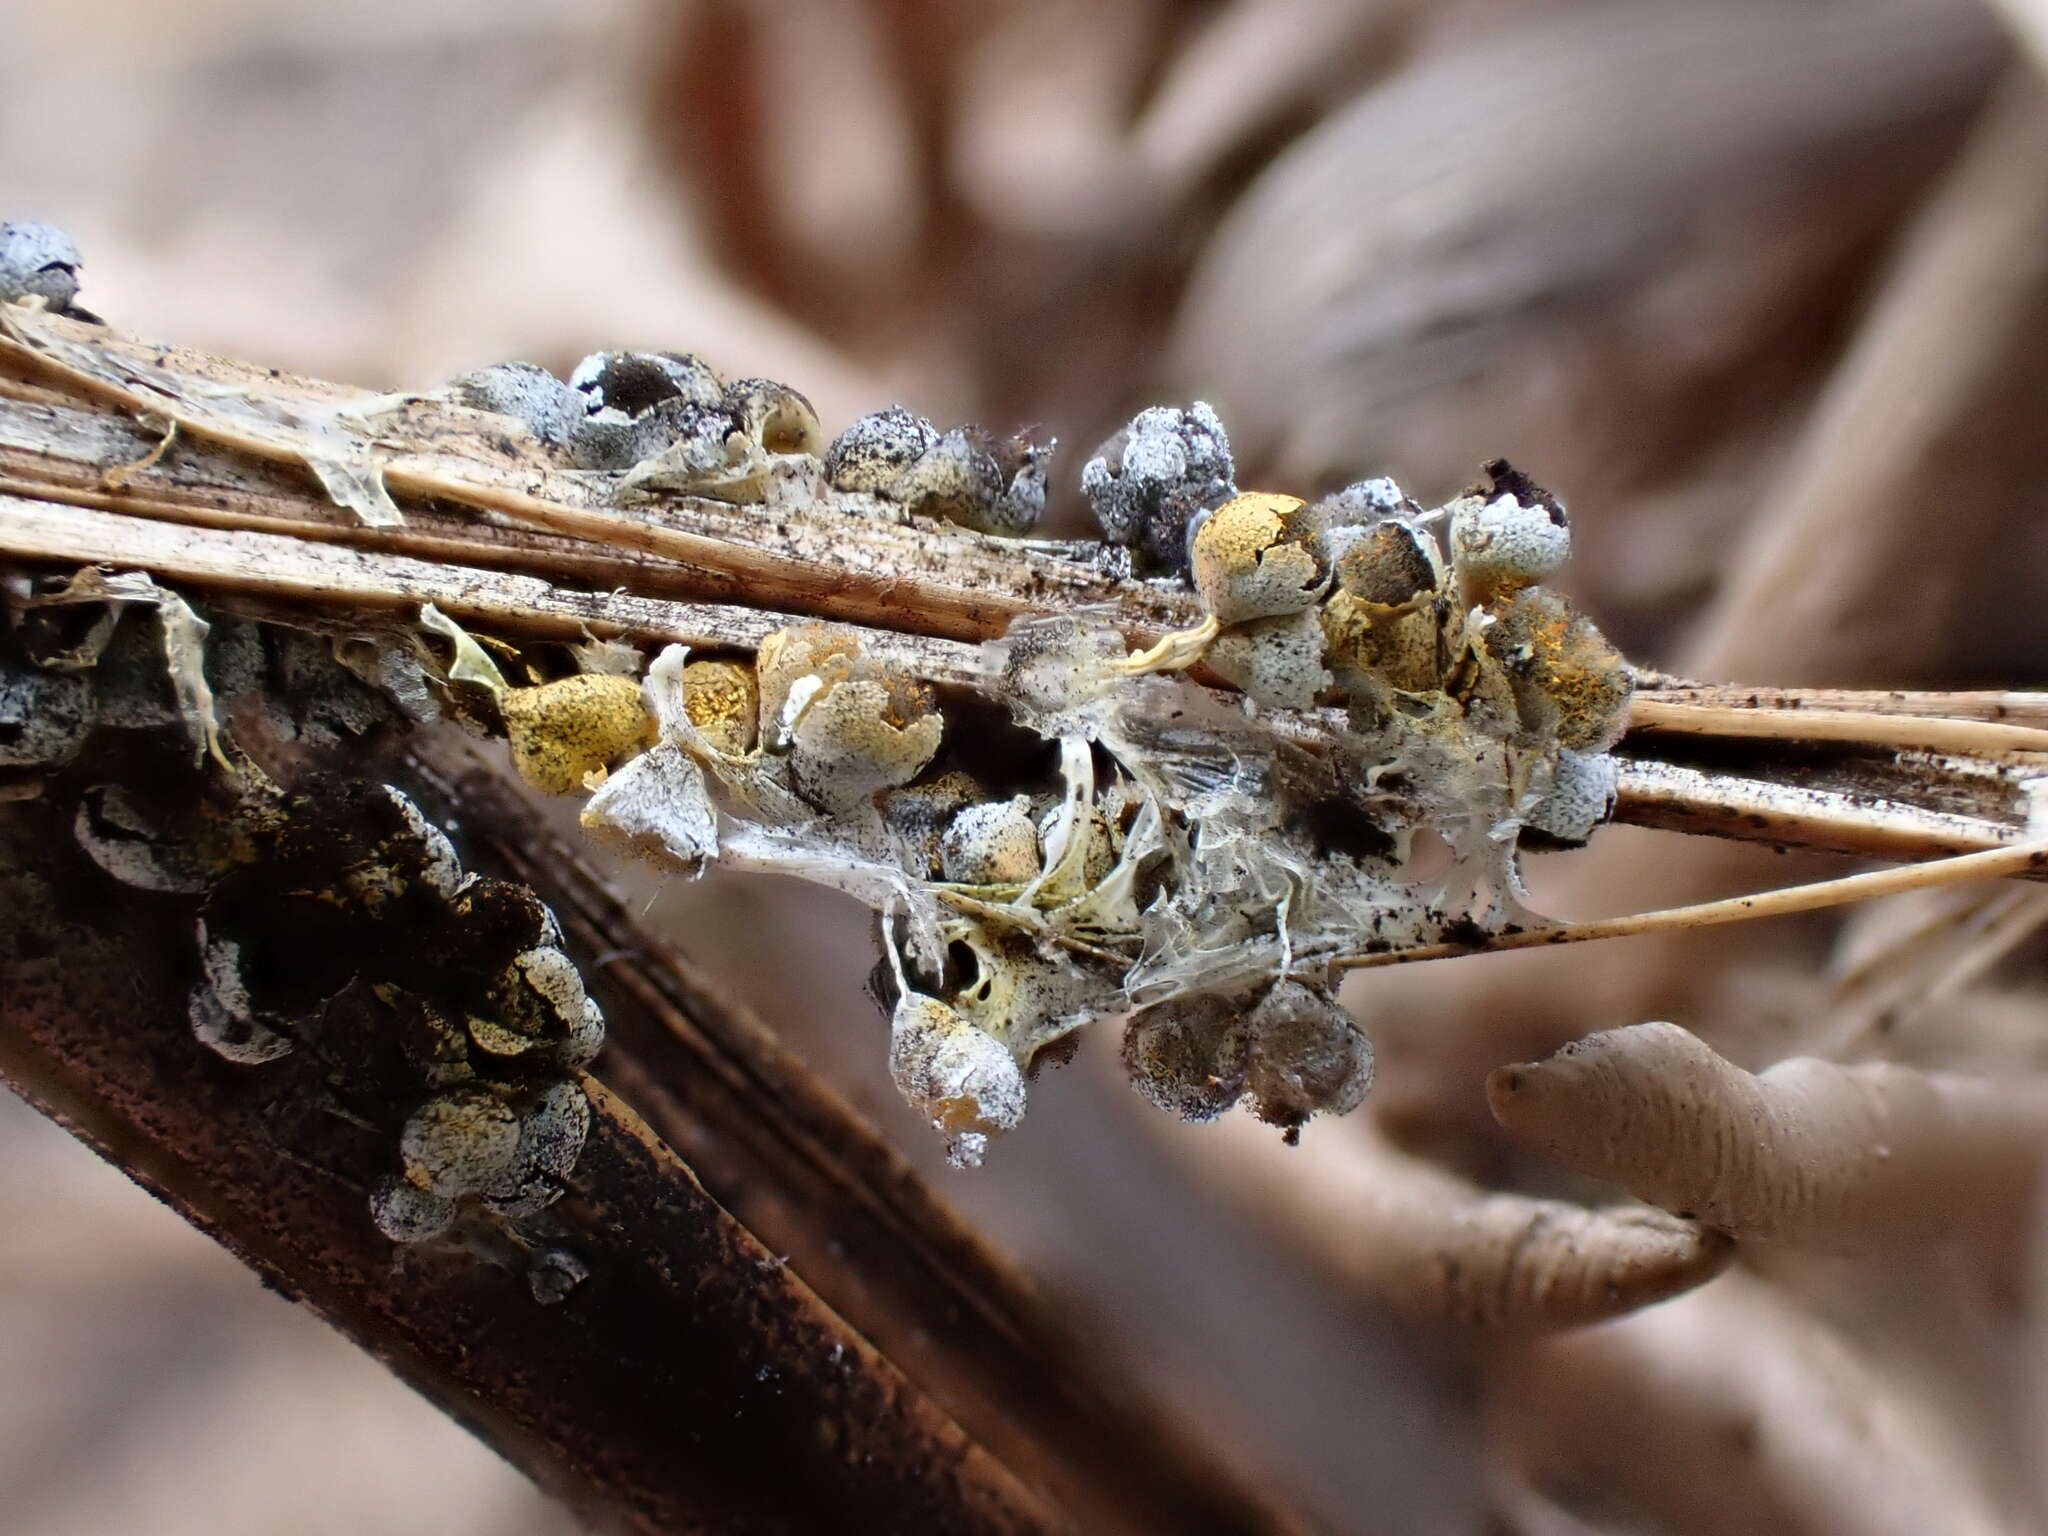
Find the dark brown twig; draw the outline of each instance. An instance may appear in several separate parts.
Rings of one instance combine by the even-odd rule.
[[[304,1301],[493,1443],[547,1487],[596,1519],[651,1533],[923,1528],[988,1533],[1054,1529],[1059,1521],[721,1207],[635,1114],[596,1082],[585,1080],[597,1114],[552,1241],[588,1273],[554,1306],[529,1292],[528,1253],[401,1257],[368,1220],[358,1125],[345,1116],[279,1100],[258,1074],[217,1060],[194,1040],[181,1003],[193,973],[189,917],[173,903],[111,888],[34,803],[4,807],[6,900],[0,985],[0,1067],[9,1083],[229,1247],[283,1291]]]

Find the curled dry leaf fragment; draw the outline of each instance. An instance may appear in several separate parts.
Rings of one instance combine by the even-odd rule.
[[[1284,1236],[1334,1278],[1412,1319],[1497,1334],[1538,1335],[1614,1318],[1704,1284],[1724,1270],[1735,1248],[1729,1239],[1688,1221],[1637,1204],[1594,1207],[1489,1190],[1394,1146],[1370,1124],[1351,1124],[1343,1133],[1307,1137],[1296,1147],[1279,1147],[1253,1123],[1227,1121],[1172,1140],[1176,1151],[1271,1230]]]
[[[430,603],[422,607],[419,617],[420,627],[447,640],[452,648],[453,660],[446,666],[444,675],[450,683],[475,685],[494,695],[502,695],[510,686],[489,654],[466,630]]]
[[[1968,1411],[1911,1374],[1888,1369],[1779,1288],[1740,1269],[1679,1298],[1602,1327],[1533,1340],[1488,1362],[1489,1436],[1526,1482],[1564,1495],[1601,1529],[1689,1532],[1784,1532],[1807,1536],[1892,1536],[1939,1531],[1945,1536],[2014,1536],[2039,1524],[1988,1490],[1981,1470],[1991,1451]]]
[[[1683,1028],[1651,1022],[1588,1036],[1543,1061],[1503,1067],[1491,1074],[1486,1089],[1495,1118],[1512,1134],[1583,1174],[1613,1181],[1649,1202],[1740,1237],[1846,1252],[1873,1252],[1921,1246],[1959,1233],[2010,1227],[2024,1208],[2048,1147],[2048,1086],[2032,1080],[1987,1081],[1887,1064],[1848,1066],[1801,1058],[1752,1074],[1732,1064]]]

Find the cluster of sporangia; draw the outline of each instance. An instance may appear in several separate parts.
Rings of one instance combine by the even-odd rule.
[[[518,766],[543,789],[593,789],[582,819],[591,831],[693,872],[710,862],[789,873],[852,893],[883,913],[895,993],[891,1066],[897,1084],[969,1165],[1024,1112],[1026,1077],[1090,1018],[1129,1014],[1124,1059],[1142,1094],[1193,1119],[1215,1115],[1243,1098],[1291,1135],[1311,1114],[1355,1108],[1372,1080],[1372,1048],[1328,991],[1325,964],[1337,955],[1471,934],[1523,920],[1517,846],[1580,844],[1612,806],[1611,747],[1625,725],[1630,671],[1597,630],[1543,583],[1569,553],[1564,508],[1504,462],[1474,492],[1426,513],[1386,480],[1364,481],[1318,503],[1238,490],[1223,424],[1201,403],[1143,411],[1085,465],[1081,485],[1106,534],[1143,572],[1190,581],[1208,618],[1135,656],[1106,622],[1076,617],[1027,622],[985,648],[987,692],[1044,745],[1043,762],[991,771],[990,753],[954,736],[934,690],[865,654],[853,633],[807,624],[770,635],[751,662],[664,650],[642,679],[601,668],[499,697]],[[985,533],[1026,533],[1043,503],[1050,444],[996,443],[972,428],[944,432],[900,407],[861,419],[821,454],[815,415],[794,391],[758,380],[730,386],[689,357],[601,353],[565,383],[515,364],[457,381],[466,402],[520,418],[587,467],[622,471],[621,488],[731,500],[777,499],[780,485],[849,515],[936,515]],[[1343,707],[1337,751],[1308,751],[1284,727],[1290,711]],[[1427,829],[1450,846],[1449,874],[1427,882],[1407,873],[1413,835]],[[1195,686],[1184,674],[1199,662],[1240,691]]]
[[[463,1215],[520,1223],[559,1198],[581,1151],[592,1113],[577,1074],[602,1045],[604,1029],[547,907],[525,886],[462,872],[448,839],[396,788],[345,776],[306,775],[287,793],[239,753],[213,775],[194,772],[193,699],[209,726],[217,701],[271,715],[271,733],[315,747],[376,729],[434,709],[418,665],[352,648],[353,671],[325,638],[269,625],[200,620],[175,596],[146,580],[85,573],[62,586],[7,580],[7,630],[0,634],[0,774],[37,779],[42,802],[68,808],[76,842],[111,879],[191,909],[198,963],[187,1012],[195,1037],[225,1060],[289,1075],[301,1107],[365,1127],[371,1216],[394,1241],[417,1242],[446,1233]],[[537,1296],[555,1300],[579,1272],[570,1254],[526,1253]]]
[[[372,1215],[394,1241],[417,1242],[447,1231],[467,1203],[515,1220],[533,1215],[560,1197],[590,1127],[591,1107],[575,1075],[601,1047],[605,1030],[548,908],[524,886],[462,872],[447,838],[400,791],[378,784],[335,778],[301,785],[267,818],[242,824],[260,830],[252,856],[226,869],[207,891],[198,924],[202,978],[190,997],[190,1019],[198,1038],[231,1061],[260,1065],[299,1049],[312,1051],[338,1095],[367,1105],[414,1104],[399,1133],[398,1169],[372,1191]]]
[[[1622,658],[1544,582],[1567,558],[1563,507],[1502,462],[1469,494],[1426,513],[1387,480],[1363,481],[1317,503],[1239,490],[1224,426],[1202,403],[1143,411],[1085,464],[1080,488],[1130,570],[1191,583],[1208,617],[1134,656],[1106,619],[1028,621],[984,648],[986,694],[1010,711],[1019,738],[991,751],[930,687],[867,656],[855,634],[810,624],[770,635],[751,660],[665,650],[649,665],[627,646],[578,646],[574,676],[511,687],[474,641],[429,609],[422,623],[457,654],[372,643],[333,655],[416,719],[476,683],[491,692],[521,774],[548,792],[592,791],[582,819],[593,832],[693,873],[713,861],[824,882],[881,910],[894,985],[891,1066],[897,1084],[970,1164],[1022,1116],[1028,1075],[1092,1018],[1129,1014],[1123,1059],[1142,1094],[1193,1119],[1246,1099],[1291,1135],[1311,1114],[1355,1108],[1372,1081],[1372,1049],[1326,986],[1332,958],[1540,921],[1522,909],[1518,848],[1582,843],[1609,811],[1631,677]],[[339,1006],[394,1015],[425,1098],[402,1131],[401,1172],[376,1194],[378,1222],[404,1240],[442,1231],[466,1201],[517,1214],[551,1198],[575,1158],[589,1110],[569,1073],[596,1048],[602,1028],[543,906],[515,888],[461,876],[446,842],[397,792],[378,787],[348,829],[301,796],[239,840],[264,852],[208,879],[193,1027],[218,1052],[252,1062],[338,1032],[315,1025]],[[768,379],[727,383],[693,356],[613,352],[589,357],[565,382],[528,363],[503,364],[454,381],[456,401],[522,422],[610,495],[693,497],[899,519],[934,517],[994,536],[1030,533],[1044,507],[1052,443],[936,426],[899,406],[862,418],[829,446],[805,398]],[[0,225],[0,296],[66,305],[76,291],[77,253],[54,230]],[[134,806],[113,789],[85,798],[79,835],[112,872],[145,885],[171,867]],[[45,737],[77,750],[58,671],[1,672],[0,765]],[[1449,845],[1449,872],[1423,880],[1409,857],[1418,831]],[[276,962],[310,934],[335,958],[296,969]],[[1325,714],[1313,749],[1286,722],[1309,709]],[[1199,663],[1239,691],[1196,686],[1185,673]]]

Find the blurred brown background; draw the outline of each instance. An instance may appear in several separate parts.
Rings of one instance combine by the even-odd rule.
[[[1455,491],[1487,456],[1509,455],[1571,501],[1579,544],[1570,583],[1638,660],[1747,682],[2041,685],[2048,546],[2040,276],[1997,216],[2039,220],[2048,136],[2002,19],[1973,0],[362,0],[338,7],[259,0],[0,0],[0,215],[57,222],[86,252],[84,303],[122,328],[358,383],[425,388],[463,368],[520,356],[563,369],[600,346],[672,347],[807,391],[829,429],[898,399],[945,423],[1040,424],[1062,440],[1055,528],[1079,532],[1078,464],[1137,406],[1203,396],[1223,413],[1245,484],[1307,493],[1385,472],[1426,500]],[[748,995],[1142,1380],[1228,1437],[1265,1478],[1334,1531],[1700,1529],[1618,1511],[1579,1527],[1504,1508],[1497,1471],[1518,1400],[1442,1341],[1415,1335],[1260,1214],[1264,1190],[1313,1176],[1272,1139],[1164,1123],[1122,1085],[1107,1033],[1035,1090],[1032,1116],[978,1174],[954,1173],[886,1084],[883,1025],[859,986],[874,956],[862,912],[784,884],[722,876],[648,892],[657,921]],[[0,1529],[22,1532],[552,1532],[568,1527],[518,1476],[56,1132],[10,1102],[0,1116]],[[1381,1045],[1380,1124],[1475,1174],[1527,1179],[1492,1140],[1479,1088],[1484,1069],[1601,1026],[1673,1016],[1752,1065],[1816,1046],[1846,1006],[1827,981],[1852,919],[1575,957],[1503,957],[1362,980],[1350,999]],[[1551,911],[1576,916],[1742,889],[1799,873],[1790,861],[1623,830],[1537,874]],[[1792,1287],[1818,1327],[1952,1339],[1942,1400],[1965,1400],[2020,1335],[1996,1321],[1961,1325],[1911,1285],[1878,1295],[1811,1275]],[[2040,953],[2019,942],[1963,1026],[1909,1030],[1887,1049],[1936,1064],[2038,1065]],[[1987,1461],[2038,1446],[2027,1383],[2006,1380],[1982,1411]],[[1992,1504],[2026,1530],[2040,1495],[2009,1456]],[[1353,1126],[1310,1130],[1340,1155]]]

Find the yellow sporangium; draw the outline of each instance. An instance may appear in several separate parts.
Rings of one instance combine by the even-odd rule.
[[[571,794],[585,787],[586,776],[611,767],[654,741],[654,724],[637,679],[608,674],[581,674],[533,687],[506,689],[499,700],[517,771],[532,786],[550,794]]]

